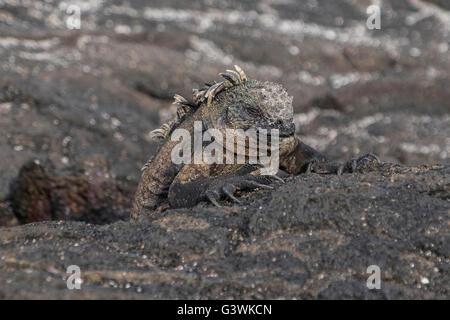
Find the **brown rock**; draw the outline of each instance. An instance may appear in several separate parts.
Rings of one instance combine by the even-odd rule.
[[[128,217],[127,209],[130,205],[130,200],[134,190],[121,190],[118,183],[113,180],[100,182],[91,179],[87,176],[79,174],[73,175],[58,175],[32,160],[24,165],[12,190],[12,204],[15,213],[22,223],[50,220],[73,220],[97,223],[108,223],[120,219],[124,219]]]

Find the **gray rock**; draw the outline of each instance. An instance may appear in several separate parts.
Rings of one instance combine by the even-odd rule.
[[[242,207],[233,206],[219,209],[203,204],[191,209],[171,210],[136,221],[123,221],[103,226],[67,221],[34,223],[21,226],[0,229],[0,295],[5,298],[138,298],[165,299],[220,298],[313,299],[318,298],[385,299],[401,298],[420,299],[447,299],[449,295],[450,230],[449,226],[450,166],[408,167],[386,164],[381,169],[365,174],[346,174],[341,177],[315,175],[293,177],[273,191],[261,191],[244,195]],[[68,290],[64,279],[66,268],[71,265],[79,265],[83,282],[81,290]],[[369,275],[365,272],[370,265],[378,265],[381,270],[381,290],[370,290],[365,286]]]
[[[0,4],[0,226],[0,298],[103,298],[365,298],[449,298],[449,212],[450,98],[448,88],[450,69],[448,35],[450,14],[447,1],[383,0],[381,30],[366,30],[366,3],[342,1],[271,2],[265,1],[187,1],[175,0],[118,2],[109,1],[82,3],[81,30],[67,29],[66,3],[10,2]],[[385,161],[402,165],[389,165],[365,175],[325,176],[316,175],[293,177],[274,191],[244,194],[245,205],[218,210],[202,204],[192,209],[171,210],[154,217],[129,222],[126,218],[133,192],[140,178],[140,169],[157,148],[148,133],[174,114],[170,98],[177,92],[189,98],[192,90],[234,64],[240,65],[250,77],[282,83],[294,98],[296,132],[307,143],[339,161],[372,151]],[[73,264],[80,265],[84,281],[82,291],[69,291],[63,279],[67,267]],[[382,290],[370,291],[365,287],[367,266],[378,263],[382,271]],[[36,181],[38,171],[28,171],[31,163],[40,163],[45,173]],[[56,220],[17,226],[17,224],[48,219]]]

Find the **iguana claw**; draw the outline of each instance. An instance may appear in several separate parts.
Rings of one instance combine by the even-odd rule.
[[[257,165],[246,164],[235,172],[224,176],[215,177],[212,183],[204,194],[204,198],[216,206],[221,207],[218,201],[222,198],[228,198],[240,205],[241,201],[235,197],[234,193],[238,190],[253,190],[257,188],[271,190],[275,188],[269,185],[274,180],[284,182],[283,179],[273,175],[263,175],[249,174],[252,172],[262,167]]]

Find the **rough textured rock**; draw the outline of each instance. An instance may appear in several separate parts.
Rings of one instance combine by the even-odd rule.
[[[67,29],[67,2],[5,0],[0,5],[0,227],[0,297],[144,297],[339,298],[449,298],[448,288],[450,108],[449,4],[442,0],[383,0],[381,30],[366,29],[366,9],[373,1],[246,1],[222,0],[180,1],[77,1],[82,13],[80,30]],[[337,161],[368,152],[376,152],[384,161],[406,165],[386,167],[365,175],[338,177],[317,175],[296,177],[274,191],[248,194],[245,206],[220,210],[207,206],[165,212],[159,216],[134,222],[122,221],[126,215],[144,163],[156,150],[148,134],[175,112],[170,100],[175,92],[189,97],[191,90],[234,64],[241,65],[250,77],[282,83],[294,98],[297,133],[308,143]],[[84,290],[73,292],[65,289],[64,272],[68,264],[79,264],[84,273]],[[383,273],[383,290],[370,292],[365,286],[367,265],[379,263]],[[45,222],[16,226],[21,223],[48,219],[71,219],[85,221]]]
[[[365,174],[345,175],[341,177],[315,175],[294,177],[273,191],[263,191],[245,195],[243,207],[214,208],[202,204],[192,209],[169,210],[157,216],[136,221],[123,221],[103,226],[68,221],[34,223],[18,227],[0,229],[0,296],[7,298],[23,297],[28,298],[228,298],[392,298],[434,298],[445,299],[449,297],[450,227],[449,222],[450,166],[431,166],[407,167],[386,164],[381,169]],[[64,278],[68,265],[79,265],[83,282],[81,290],[68,291]],[[368,290],[366,268],[371,265],[378,265],[381,269],[381,290]]]

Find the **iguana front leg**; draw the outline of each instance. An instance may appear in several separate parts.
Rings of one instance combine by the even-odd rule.
[[[309,173],[313,172],[323,174],[335,174],[340,175],[343,173],[350,173],[364,170],[376,164],[382,163],[376,154],[369,153],[358,158],[353,158],[343,163],[329,161],[326,157],[311,147],[302,142],[297,138],[293,138],[289,143],[289,145],[284,147],[285,152],[280,157],[281,169],[291,174]]]
[[[214,167],[189,165],[184,167],[170,187],[168,197],[171,208],[184,207],[191,207],[202,201],[208,201],[218,207],[221,207],[217,200],[224,198],[228,198],[235,202],[240,203],[240,200],[233,195],[238,190],[252,190],[257,188],[266,189],[274,189],[269,185],[273,180],[284,181],[276,176],[254,174],[261,166],[257,165],[245,164],[238,169],[233,171],[236,167],[233,165],[229,165],[220,169],[224,174],[218,176],[206,177],[210,174],[214,174]]]

